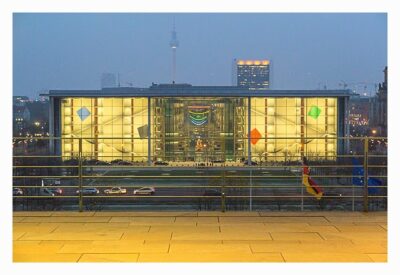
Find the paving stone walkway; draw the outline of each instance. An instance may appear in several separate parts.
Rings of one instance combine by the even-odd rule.
[[[250,212],[81,212],[14,212],[13,225],[13,262],[387,262],[387,212]]]

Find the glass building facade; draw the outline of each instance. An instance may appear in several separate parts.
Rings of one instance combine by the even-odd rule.
[[[344,111],[347,97],[345,92],[341,97],[336,94],[328,97],[319,92],[312,96],[304,92],[291,93],[277,92],[266,92],[265,96],[251,96],[249,91],[237,89],[233,91],[227,87],[226,93],[218,87],[216,91],[202,93],[206,95],[193,95],[193,88],[187,88],[177,92],[168,89],[163,93],[149,89],[128,92],[115,96],[104,91],[96,95],[85,92],[71,94],[54,92],[50,94],[52,105],[52,120],[51,135],[62,138],[54,145],[54,150],[66,157],[78,156],[79,152],[87,158],[109,161],[120,159],[132,162],[152,162],[157,161],[180,162],[201,162],[224,161],[239,162],[249,157],[256,162],[299,160],[305,155],[322,159],[333,159],[343,145],[337,138],[346,135],[346,115]],[[187,96],[178,96],[179,92]]]

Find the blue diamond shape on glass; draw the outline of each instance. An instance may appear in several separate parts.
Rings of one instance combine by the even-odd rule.
[[[80,108],[77,112],[78,116],[80,117],[81,121],[83,121],[90,115],[90,111],[85,107]]]

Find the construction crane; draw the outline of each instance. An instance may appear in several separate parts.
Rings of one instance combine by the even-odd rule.
[[[376,93],[378,85],[377,83],[367,82],[360,82],[348,83],[342,80],[341,81],[339,84],[339,87],[341,87],[344,89],[346,89],[350,87],[354,87],[353,88],[352,90],[354,91],[358,90],[357,87],[360,87],[358,86],[363,85],[363,89],[364,89],[362,94],[365,96],[367,95],[367,91],[368,85],[372,85],[374,86],[374,90]],[[371,93],[368,95],[371,96]]]

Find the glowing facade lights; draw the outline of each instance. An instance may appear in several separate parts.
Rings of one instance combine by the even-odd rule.
[[[189,106],[188,108],[189,118],[190,122],[194,125],[199,126],[201,126],[207,123],[208,119],[209,110],[209,106],[203,106],[205,107],[199,106]]]
[[[270,85],[269,82],[269,72],[270,68],[269,67],[270,61],[265,59],[259,60],[236,60],[237,86],[246,87],[252,90],[264,90],[268,89]]]

